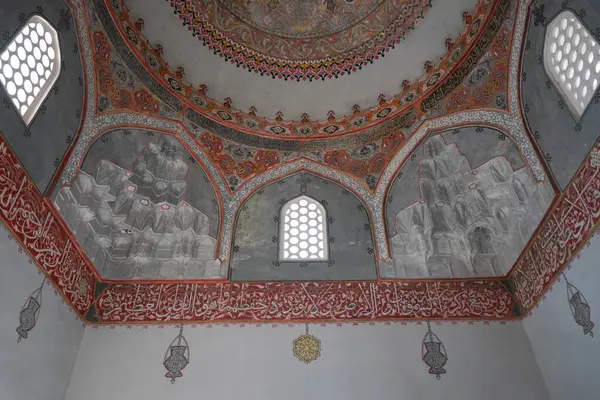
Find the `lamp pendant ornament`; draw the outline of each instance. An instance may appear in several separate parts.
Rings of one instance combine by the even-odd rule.
[[[446,365],[448,359],[446,350],[443,344],[438,337],[438,336],[433,333],[431,328],[429,320],[427,323],[428,330],[422,341],[422,359],[425,364],[430,367],[428,373],[436,375],[437,380],[441,380],[441,375],[446,373],[446,369],[442,368]]]
[[[594,324],[590,318],[590,307],[587,301],[581,292],[567,280],[566,276],[563,272],[562,275],[565,280],[567,287],[567,295],[570,308],[575,321],[579,325],[583,328],[584,335],[589,335],[593,337],[593,332]]]
[[[295,357],[302,361],[306,364],[316,360],[321,354],[321,344],[320,340],[313,336],[309,334],[309,325],[310,324],[306,323],[306,333],[302,335],[293,341],[293,353]]]
[[[164,367],[168,370],[164,377],[170,378],[171,383],[175,383],[176,379],[183,376],[182,371],[189,363],[190,359],[190,351],[188,343],[186,339],[183,335],[183,323],[180,327],[179,333],[175,339],[171,343],[166,352],[163,363]]]
[[[38,319],[41,307],[43,285],[46,283],[47,278],[45,276],[41,285],[31,293],[28,299],[20,311],[20,324],[17,328],[18,337],[17,342],[20,342],[28,337],[28,332],[34,328]]]

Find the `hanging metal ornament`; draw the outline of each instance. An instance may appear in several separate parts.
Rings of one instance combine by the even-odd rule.
[[[29,330],[30,332],[35,326],[38,319],[41,307],[43,287],[47,280],[45,276],[41,285],[31,293],[29,297],[20,312],[20,324],[17,328],[18,337],[17,341],[19,342],[23,339],[27,339]]]
[[[435,374],[437,379],[441,379],[441,374],[447,373],[444,367],[448,359],[446,350],[443,344],[438,337],[438,336],[433,333],[429,321],[427,323],[428,331],[424,337],[422,343],[422,359],[426,365],[430,367],[429,372],[431,374]]]
[[[306,323],[306,330],[304,335],[302,335],[293,341],[293,353],[295,357],[307,364],[311,362],[316,360],[321,354],[321,344],[320,340],[313,336],[309,334],[309,325],[310,324]]]
[[[179,333],[175,339],[171,343],[166,352],[163,363],[168,372],[164,376],[171,379],[171,383],[175,383],[176,378],[179,378],[183,376],[182,371],[189,363],[190,359],[190,351],[188,343],[186,339],[183,335],[183,323],[180,327]]]
[[[595,324],[590,319],[590,307],[587,301],[581,292],[573,285],[569,282],[565,274],[563,272],[562,275],[565,280],[567,287],[567,292],[568,300],[572,315],[573,315],[575,322],[583,328],[584,335],[589,335],[593,338],[593,334],[592,330]]]

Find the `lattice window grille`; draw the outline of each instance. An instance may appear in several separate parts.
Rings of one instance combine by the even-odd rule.
[[[591,166],[592,168],[596,168],[600,167],[600,151],[596,149],[593,149],[591,153]]]
[[[58,34],[48,21],[38,15],[34,15],[28,20],[15,37],[0,54],[0,81],[25,124],[29,125],[58,78],[60,72],[61,58]]]
[[[594,37],[586,28],[572,11],[567,10],[560,13],[547,27],[544,45],[544,64],[546,71],[573,115],[579,120],[590,103],[600,82],[600,46]]]
[[[307,196],[303,195],[291,200],[282,207],[280,214],[280,226],[279,261],[328,261],[327,233],[327,217],[325,208],[318,202]]]

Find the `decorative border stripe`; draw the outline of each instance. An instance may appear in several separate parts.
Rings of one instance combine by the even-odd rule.
[[[592,155],[600,151],[600,139],[592,149],[568,186],[555,203],[554,207],[534,234],[529,246],[523,253],[509,274],[510,283],[514,290],[516,298],[523,308],[525,313],[531,309],[540,299],[552,283],[569,264],[594,232],[600,223],[600,167],[592,164]]]
[[[76,243],[57,215],[51,202],[45,200],[2,135],[0,133],[0,219],[40,268],[61,292],[64,297],[80,316],[85,315],[92,303],[96,277],[87,256],[81,253]]]
[[[279,282],[253,283],[112,285],[105,289],[96,301],[96,315],[98,322],[113,323],[185,321],[202,322],[228,322],[255,321],[259,322],[298,321],[383,320],[431,318],[436,319],[504,319],[513,317],[514,302],[511,294],[501,280],[476,281],[356,282]]]

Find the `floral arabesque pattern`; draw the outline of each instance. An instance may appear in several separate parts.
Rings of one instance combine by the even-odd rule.
[[[425,76],[416,82],[402,82],[402,92],[390,99],[382,99],[377,106],[366,110],[356,109],[354,113],[341,117],[334,116],[322,121],[301,120],[295,121],[284,120],[282,116],[277,118],[258,117],[255,110],[247,113],[231,108],[231,102],[219,103],[207,95],[208,88],[203,85],[198,90],[185,82],[183,69],[173,70],[162,58],[161,47],[155,47],[148,43],[141,33],[143,24],[133,22],[123,0],[117,0],[109,3],[104,0],[94,0],[101,22],[109,32],[114,29],[119,38],[111,37],[111,41],[123,40],[139,61],[132,70],[148,88],[160,88],[155,95],[200,126],[208,119],[218,122],[222,122],[243,132],[273,138],[289,137],[299,138],[330,138],[343,136],[386,123],[392,131],[397,124],[393,120],[402,117],[410,107],[417,111],[416,119],[421,118],[456,87],[473,67],[493,39],[507,12],[509,2],[505,0],[480,1],[472,15],[464,15],[467,26],[458,39],[448,42],[448,51],[437,64],[427,65]],[[238,61],[246,59],[248,55],[244,52],[238,53],[235,47],[223,47],[215,45],[214,50]],[[288,79],[297,79],[287,75],[289,69],[283,69],[277,76]],[[339,68],[336,63],[330,68]]]
[[[494,107],[504,109],[508,108],[508,74],[510,46],[512,39],[512,24],[508,21],[500,31],[489,49],[466,79],[449,95],[445,102],[446,112],[452,112],[473,108]]]
[[[110,108],[118,110],[128,110],[151,114],[158,114],[160,109],[160,103],[149,91],[144,88],[136,88],[134,85],[134,79],[130,72],[123,65],[112,60],[112,47],[103,31],[98,31],[92,32],[93,48],[96,65],[99,93],[103,96],[98,100],[99,108],[103,111]]]
[[[253,149],[227,142],[226,143],[219,137],[206,132],[201,134],[197,141],[218,168],[228,183],[229,190],[233,192],[245,181],[254,176],[255,176],[280,163],[279,154],[278,152],[261,149]]]
[[[335,63],[343,65],[351,73],[350,66],[358,67],[362,65],[359,60],[372,60],[403,40],[418,25],[432,5],[430,0],[362,0],[354,3],[286,0],[266,3],[251,1],[244,3],[228,1],[202,0],[170,0],[171,9],[190,29],[194,35],[214,45],[227,45],[248,54],[248,58],[260,62],[268,56],[271,63],[298,73],[309,69],[318,78]]]

